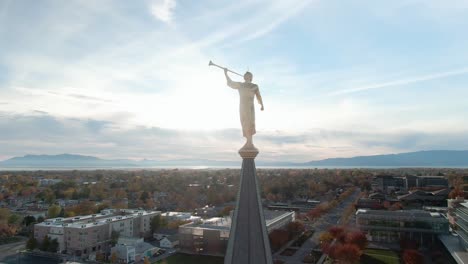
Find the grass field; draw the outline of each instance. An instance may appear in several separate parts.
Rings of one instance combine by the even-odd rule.
[[[395,251],[388,250],[372,249],[367,249],[361,257],[361,263],[368,264],[398,264],[400,263],[400,259],[398,255]]]
[[[178,253],[166,259],[157,262],[155,263],[162,264],[187,264],[194,263],[213,264],[223,264],[224,260],[222,257],[203,256],[199,255],[194,255],[182,254]]]

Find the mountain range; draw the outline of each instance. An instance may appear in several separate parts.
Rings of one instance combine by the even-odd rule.
[[[348,158],[333,158],[307,162],[303,163],[281,162],[266,162],[261,160],[256,162],[258,166],[283,167],[468,167],[468,151],[440,150],[434,150],[430,151],[422,151],[405,153],[367,156],[360,156]],[[194,159],[187,159],[160,161],[154,160],[143,160],[115,159],[111,160],[88,156],[69,154],[61,154],[59,155],[26,155],[22,157],[16,157],[0,162],[0,168],[97,168],[137,168],[160,167],[183,167],[204,166],[227,167],[236,167],[240,166],[240,161],[225,161]]]

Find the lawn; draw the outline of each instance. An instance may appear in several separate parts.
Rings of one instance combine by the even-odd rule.
[[[207,256],[197,255],[191,255],[178,253],[163,260],[157,262],[155,263],[162,264],[188,264],[192,263],[197,264],[197,263],[210,264],[223,264],[224,262],[224,258],[220,257]]]
[[[398,255],[395,251],[388,250],[372,249],[367,249],[361,257],[361,263],[368,264],[372,263],[373,264],[398,264],[400,263],[400,259]]]

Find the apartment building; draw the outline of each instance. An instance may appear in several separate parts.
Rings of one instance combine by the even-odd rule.
[[[120,236],[129,237],[141,237],[147,235],[150,231],[150,224],[151,218],[159,214],[159,211],[155,211],[133,210],[129,209],[119,210],[107,209],[98,214],[65,218],[59,218],[49,219],[34,226],[34,235],[37,240],[42,241],[47,236],[58,241],[59,245],[59,251],[78,256],[87,256],[96,252],[107,252],[110,248],[110,240],[112,231],[120,232]]]

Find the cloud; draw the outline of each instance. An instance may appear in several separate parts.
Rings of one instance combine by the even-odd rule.
[[[22,115],[0,112],[1,149],[0,156],[9,157],[30,154],[48,154],[71,153],[96,156],[104,158],[119,158],[168,160],[173,159],[191,159],[196,158],[216,160],[238,160],[237,150],[242,146],[244,140],[239,129],[225,129],[206,131],[193,131],[146,126],[137,126],[129,128],[120,127],[119,124],[105,120],[55,117],[42,112]],[[468,131],[448,132],[398,131],[394,132],[382,131],[361,131],[313,129],[301,132],[279,131],[260,131],[253,139],[260,151],[259,160],[270,161],[282,161],[302,162],[333,157],[345,157],[437,149],[468,149]]]
[[[332,96],[337,95],[341,95],[355,93],[375,89],[387,88],[387,87],[407,85],[409,84],[427,81],[444,78],[455,76],[468,74],[468,68],[464,68],[456,70],[436,73],[431,73],[433,74],[412,77],[399,80],[395,80],[386,82],[373,84],[365,86],[339,90],[328,93]]]
[[[112,100],[109,100],[95,97],[89,96],[78,94],[68,94],[66,95],[77,99],[88,100],[102,102],[112,102]]]
[[[173,22],[174,10],[176,6],[176,0],[153,0],[151,4],[151,12],[153,16],[159,20],[160,20],[165,23],[169,23]]]

